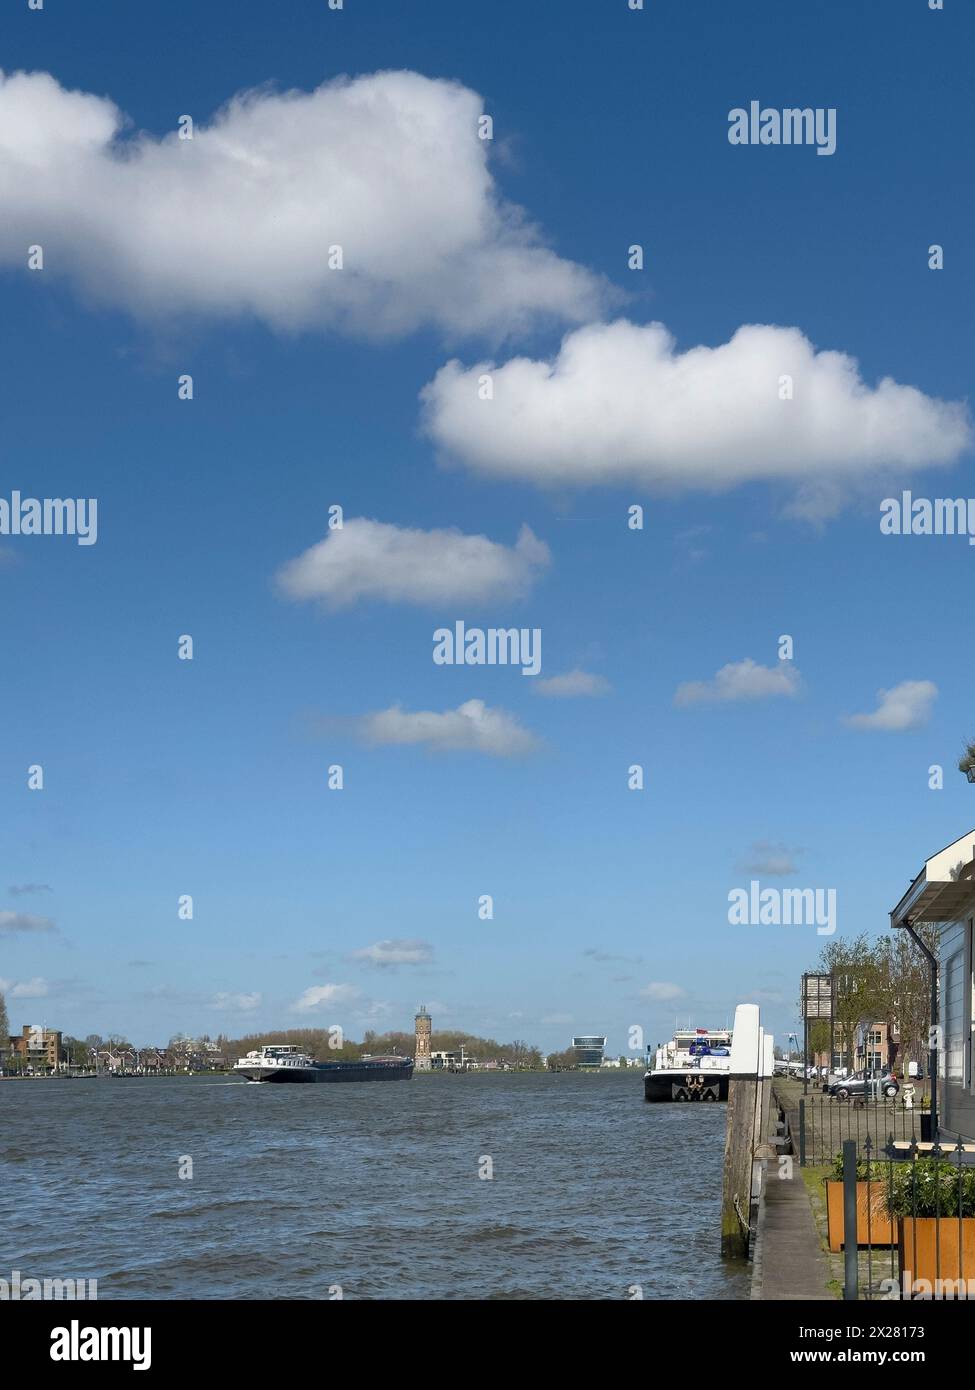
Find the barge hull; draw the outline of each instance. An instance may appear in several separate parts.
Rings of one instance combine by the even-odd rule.
[[[682,1103],[726,1101],[728,1097],[729,1076],[720,1074],[706,1077],[699,1073],[686,1076],[669,1074],[648,1074],[644,1080],[645,1101],[650,1102]]]

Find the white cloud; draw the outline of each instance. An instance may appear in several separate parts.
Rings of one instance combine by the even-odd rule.
[[[533,751],[539,744],[537,738],[504,709],[487,707],[481,699],[471,699],[454,710],[406,712],[398,706],[363,716],[355,722],[358,733],[365,741],[380,745],[424,745],[436,751],[469,750],[500,757],[519,756]]]
[[[431,963],[433,956],[433,947],[427,942],[417,939],[387,939],[351,953],[350,959],[364,962],[377,967],[393,967],[404,964],[414,965]]]
[[[552,361],[516,357],[499,366],[483,361],[466,370],[456,359],[443,367],[422,393],[427,429],[444,451],[481,473],[557,486],[628,483],[671,490],[718,490],[754,480],[786,480],[802,486],[796,508],[806,514],[838,507],[845,487],[867,475],[952,462],[969,443],[970,425],[964,404],[943,402],[885,377],[874,389],[862,382],[855,359],[837,351],[817,351],[799,329],[764,325],[743,325],[726,344],[679,351],[663,324],[638,325],[621,320],[593,324],[569,333]],[[493,381],[493,400],[479,399],[477,379],[489,371]],[[794,400],[779,399],[779,378],[793,377]]]
[[[362,598],[427,605],[448,601],[458,602],[520,597],[528,591],[539,569],[549,564],[550,552],[526,525],[521,527],[515,547],[507,547],[480,535],[467,535],[455,529],[418,530],[362,518],[352,518],[277,572],[279,590],[292,599],[320,599],[333,609],[350,605]]]
[[[651,1000],[662,1002],[673,1000],[683,996],[685,992],[683,988],[676,984],[669,982],[651,982],[639,991],[640,995]]]
[[[208,123],[197,123],[192,139],[123,132],[125,117],[107,97],[63,89],[48,73],[0,75],[0,260],[23,268],[28,244],[43,245],[46,274],[67,273],[96,298],[148,315],[194,312],[221,317],[248,315],[285,329],[337,327],[369,335],[397,334],[430,323],[452,332],[515,332],[541,315],[578,323],[596,315],[605,293],[598,277],[546,249],[520,209],[501,199],[487,164],[491,142],[477,138],[483,98],[460,84],[402,71],[335,79],[310,92],[257,90],[236,95]],[[344,267],[329,268],[329,246],[342,246]]]
[[[909,731],[923,726],[929,719],[933,703],[938,693],[937,685],[929,681],[904,681],[890,690],[878,690],[878,707],[873,713],[848,716],[844,722],[850,727],[862,730],[894,732]]]
[[[542,1017],[540,1021],[542,1025],[550,1026],[571,1024],[572,1020],[572,1015],[565,1013],[552,1013]]]
[[[0,992],[12,999],[46,997],[49,992],[48,982],[40,977],[35,977],[29,980],[16,982],[12,980],[0,979]]]
[[[567,698],[583,696],[596,696],[608,693],[611,687],[608,681],[600,675],[592,674],[577,668],[569,672],[551,677],[533,680],[532,689],[535,694],[552,697]]]
[[[755,700],[778,696],[795,696],[799,687],[799,673],[791,663],[783,662],[774,667],[764,667],[748,657],[739,662],[728,664],[719,670],[712,680],[687,682],[680,685],[674,695],[674,704],[680,706],[701,702],[719,702]]]
[[[740,871],[768,876],[791,876],[798,872],[796,858],[801,851],[792,850],[781,844],[774,844],[768,841],[757,841],[752,844],[749,854],[739,865]]]
[[[355,986],[344,984],[327,984],[322,986],[316,986],[307,988],[291,1007],[293,1012],[309,1012],[326,1005],[338,1005],[352,1003],[360,999],[361,993]]]
[[[219,992],[212,998],[211,1005],[217,1009],[238,1012],[249,1012],[257,1009],[260,1005],[262,997],[259,992],[247,993],[235,993]]]
[[[27,933],[38,933],[51,932],[56,930],[55,924],[50,918],[5,910],[1,910],[0,915],[0,934]]]

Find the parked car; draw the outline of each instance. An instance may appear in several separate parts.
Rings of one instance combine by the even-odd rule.
[[[874,1085],[878,1085],[880,1095],[889,1100],[896,1098],[900,1088],[898,1081],[891,1073],[885,1073],[877,1078],[864,1073],[859,1073],[847,1078],[830,1077],[828,1082],[823,1088],[824,1093],[832,1095],[837,1099],[842,1100],[868,1096],[874,1094]]]

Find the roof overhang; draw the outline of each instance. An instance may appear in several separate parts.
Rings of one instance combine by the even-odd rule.
[[[890,915],[891,927],[898,928],[912,926],[919,922],[949,922],[962,920],[975,910],[975,829],[943,849],[926,861],[921,871]]]

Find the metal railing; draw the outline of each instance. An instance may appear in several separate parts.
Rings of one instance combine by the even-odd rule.
[[[834,1161],[834,1182],[842,1186],[842,1205],[827,1191],[830,1244],[835,1250],[838,1236],[844,1252],[844,1299],[975,1299],[975,1145],[898,1139],[892,1134],[880,1145],[869,1132],[861,1142],[847,1137]]]
[[[905,1142],[929,1140],[930,1111],[925,1107],[907,1108],[900,1097],[892,1100],[879,1096],[853,1100],[842,1100],[831,1096],[813,1095],[798,1100],[798,1111],[788,1115],[793,1142],[802,1166],[832,1163],[846,1140],[854,1140],[859,1150],[870,1137],[876,1152],[877,1145],[890,1139]]]

